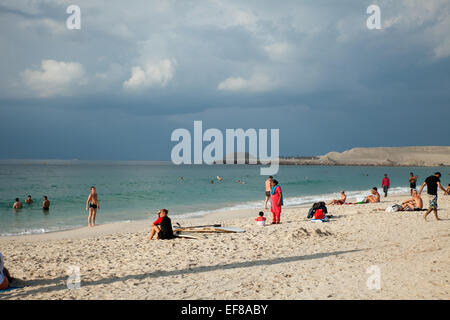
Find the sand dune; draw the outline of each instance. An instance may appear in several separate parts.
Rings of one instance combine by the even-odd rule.
[[[415,147],[390,147],[368,148],[354,148],[341,153],[337,152],[330,152],[325,155],[317,157],[316,159],[282,159],[281,164],[314,165],[358,165],[369,166],[373,165],[378,166],[450,166],[450,146],[417,146]]]

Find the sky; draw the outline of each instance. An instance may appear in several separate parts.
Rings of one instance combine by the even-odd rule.
[[[170,160],[171,149],[177,144],[171,141],[171,133],[179,127],[193,131],[193,121],[202,120],[204,129],[280,129],[280,156],[309,156],[358,147],[450,145],[450,0],[337,1],[189,0],[74,1],[52,0],[35,1],[1,0],[0,5],[0,159],[154,160]],[[381,29],[369,29],[367,8],[373,4],[380,6]],[[65,22],[71,14],[66,11],[70,4],[80,7],[80,29],[68,29]]]

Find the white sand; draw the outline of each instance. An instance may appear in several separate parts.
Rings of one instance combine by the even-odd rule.
[[[432,213],[426,223],[422,218],[423,212],[402,212],[390,213],[373,211],[401,201],[407,196],[388,197],[378,204],[328,206],[335,218],[329,223],[312,223],[306,220],[307,208],[285,208],[282,214],[282,225],[260,227],[254,224],[255,211],[217,213],[204,218],[180,221],[184,225],[218,222],[247,229],[244,234],[209,234],[202,240],[146,240],[151,221],[141,222],[121,223],[39,235],[0,238],[0,250],[5,257],[5,264],[13,276],[21,280],[12,284],[25,287],[0,294],[0,299],[318,299],[450,299],[450,196],[439,195],[440,221],[435,221]],[[68,277],[66,269],[72,264],[81,269],[81,289],[69,290],[66,285]],[[366,283],[370,275],[365,271],[372,265],[378,266],[381,273],[381,290],[368,289]],[[172,216],[173,223],[179,221]]]

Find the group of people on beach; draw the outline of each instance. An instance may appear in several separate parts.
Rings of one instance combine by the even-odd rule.
[[[95,221],[97,211],[100,207],[98,197],[95,186],[91,186],[91,191],[88,197],[86,204],[86,209],[89,213],[88,218],[88,226],[91,227],[96,226]],[[49,211],[50,207],[50,202],[47,196],[43,196],[43,200],[42,209],[45,211]],[[19,210],[23,208],[23,204],[21,203],[19,198],[16,198],[16,200],[12,207],[14,210]],[[31,195],[28,195],[27,199],[25,200],[25,204],[32,205],[34,201],[32,199]]]
[[[42,208],[44,211],[48,211],[50,207],[50,202],[47,197],[48,196],[43,196],[43,199]],[[14,209],[19,210],[23,208],[23,204],[21,202],[19,198],[16,198],[14,203],[12,207]],[[25,204],[30,205],[32,205],[34,201],[32,199],[31,195],[28,195],[25,201]]]
[[[426,178],[421,186],[419,191],[417,191],[417,184],[418,176],[415,176],[412,171],[409,178],[411,198],[403,201],[401,205],[393,205],[397,207],[397,211],[423,211],[423,201],[421,197],[424,187],[427,186],[427,190],[429,205],[424,215],[424,220],[433,211],[436,219],[439,220],[437,212],[438,204],[438,188],[444,192],[444,195],[450,195],[450,183],[445,190],[440,181],[441,176],[441,172],[436,172],[432,175]],[[355,203],[346,203],[347,196],[345,195],[345,191],[341,191],[341,199],[332,200],[328,205],[358,204],[369,203],[380,203],[380,195],[378,192],[377,187],[373,187],[369,196],[365,197],[362,201]],[[386,198],[390,187],[390,181],[387,174],[385,174],[382,180],[381,186],[382,186]]]

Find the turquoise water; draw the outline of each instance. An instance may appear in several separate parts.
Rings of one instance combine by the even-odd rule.
[[[100,224],[112,222],[155,218],[155,212],[160,208],[168,208],[171,215],[182,215],[186,217],[224,209],[254,208],[258,210],[263,205],[265,188],[264,183],[266,177],[259,175],[259,166],[240,165],[186,166],[177,166],[167,163],[110,162],[106,163],[86,162],[63,162],[42,164],[38,162],[27,164],[0,164],[0,235],[39,233],[83,226],[87,224],[86,201],[92,184],[97,187],[101,208],[98,212],[96,222]],[[349,190],[349,196],[355,198],[368,194],[368,190],[374,186],[379,187],[384,173],[388,173],[391,179],[393,193],[408,192],[408,179],[410,170],[419,176],[420,183],[429,175],[439,170],[443,175],[442,181],[446,186],[449,182],[449,168],[358,167],[290,166],[281,166],[276,178],[284,191],[285,205],[292,206],[337,197],[340,189]],[[18,211],[12,209],[15,198],[19,197],[22,203],[28,194],[32,195],[35,204],[29,206],[24,203],[24,208]],[[42,195],[47,195],[51,203],[51,210],[46,213],[41,211]],[[224,181],[218,181],[215,176],[222,176]],[[238,179],[244,181],[245,185],[236,183]]]

